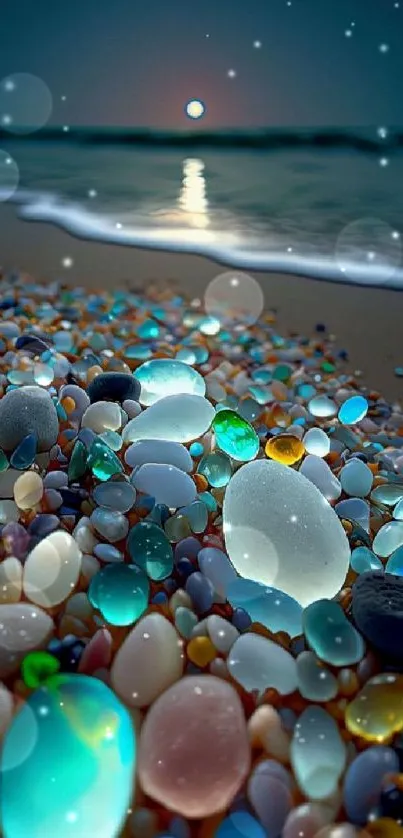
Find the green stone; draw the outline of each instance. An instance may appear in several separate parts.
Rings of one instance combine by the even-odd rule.
[[[335,601],[323,599],[314,602],[304,609],[302,617],[303,631],[307,642],[311,648],[321,660],[336,667],[345,667],[358,663],[363,657],[365,653],[365,647],[361,636],[347,618],[340,604]]]
[[[9,462],[3,450],[0,449],[0,473],[6,470],[9,466]]]
[[[68,468],[68,478],[69,482],[74,482],[83,477],[87,469],[87,448],[81,440],[77,440],[74,446]]]
[[[235,460],[243,462],[247,462],[253,460],[256,456],[259,450],[259,439],[253,427],[244,419],[234,411],[230,410],[221,410],[216,415],[213,421],[212,426],[215,434],[216,442],[219,448]]]
[[[147,573],[148,577],[154,581],[160,581],[167,578],[171,574],[173,567],[173,553],[171,545],[163,530],[156,524],[146,521],[142,521],[131,529],[127,542],[127,547],[131,558],[134,563]]]
[[[92,443],[87,460],[87,465],[90,469],[95,477],[102,481],[107,481],[114,475],[123,472],[123,467],[121,462],[111,448],[98,438]]]
[[[285,364],[280,364],[273,370],[273,379],[278,380],[283,382],[288,381],[291,376],[293,370],[289,365]]]
[[[330,362],[326,361],[322,364],[321,369],[326,373],[332,373],[334,372],[336,368],[335,365]]]
[[[52,655],[45,651],[35,651],[28,654],[23,660],[21,666],[21,670],[22,678],[26,686],[32,689],[36,689],[43,684],[51,676],[56,674],[60,668],[60,662]]]

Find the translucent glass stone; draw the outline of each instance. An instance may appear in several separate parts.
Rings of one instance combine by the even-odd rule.
[[[279,590],[265,586],[247,579],[238,577],[226,587],[226,598],[234,608],[241,608],[248,614],[253,622],[260,623],[274,633],[283,631],[294,637],[302,634],[302,607],[298,602]]]
[[[338,413],[338,418],[341,424],[346,425],[351,425],[356,424],[361,421],[366,416],[368,409],[368,402],[363,396],[352,396],[345,401],[341,406]]]
[[[145,573],[136,565],[121,563],[111,563],[102,568],[91,580],[88,592],[89,599],[93,606],[100,610],[105,620],[112,625],[121,626],[132,625],[143,613],[147,608],[149,597],[149,581]]]
[[[172,548],[163,530],[155,524],[144,521],[143,520],[131,529],[127,543],[127,547],[131,558],[153,581],[160,581],[166,578],[171,574],[173,567],[173,557]]]
[[[370,742],[381,744],[388,743],[395,734],[403,730],[403,676],[395,673],[387,673],[377,675],[366,682],[363,688],[347,706],[345,715],[346,727],[352,733]]]
[[[94,501],[100,506],[105,508],[123,513],[130,511],[134,506],[136,499],[136,491],[133,485],[125,480],[110,480],[95,487],[93,494]]]
[[[316,456],[323,457],[327,456],[330,450],[330,440],[327,434],[321,428],[312,428],[304,435],[303,442],[305,449],[308,454],[312,454]]]
[[[338,726],[332,716],[319,706],[313,706],[307,708],[299,717],[294,730],[294,734],[291,746],[291,762],[299,787],[305,796],[312,800],[323,800],[329,797],[336,791],[339,780],[345,768],[347,754],[346,747],[340,734]]]
[[[208,510],[205,503],[200,500],[195,500],[194,502],[182,508],[181,511],[182,515],[186,517],[193,533],[202,534],[205,530],[208,523]]]
[[[253,633],[245,633],[238,638],[232,646],[227,659],[228,669],[233,679],[242,685],[247,692],[257,691],[261,695],[267,688],[273,688],[283,695],[292,693],[297,687],[297,675],[295,659],[286,650],[269,639]]]
[[[274,437],[268,441],[265,447],[265,455],[284,465],[292,465],[299,461],[303,457],[305,450],[303,443],[296,437],[290,434],[282,434]]]
[[[37,450],[37,439],[35,434],[29,434],[23,439],[10,457],[10,465],[14,468],[21,470],[28,469],[32,464],[34,462]]]
[[[99,507],[91,515],[90,521],[97,533],[103,538],[112,543],[121,541],[127,536],[129,525],[128,519],[122,512],[110,509]]]
[[[403,499],[403,484],[395,483],[386,483],[378,486],[371,492],[371,500],[378,502],[387,506],[393,506]]]
[[[403,576],[403,545],[394,551],[389,558],[385,566],[385,572],[393,574],[399,576]]]
[[[364,643],[361,636],[346,617],[342,608],[337,602],[329,600],[321,600],[312,603],[305,609],[302,616],[303,628],[306,639],[312,649],[320,659],[334,666],[342,667],[357,663],[363,658],[365,650]]]
[[[200,460],[197,471],[201,474],[205,476],[211,486],[215,488],[220,488],[227,485],[231,477],[232,473],[231,461],[227,455],[219,451],[215,451],[208,454]]]
[[[384,558],[389,556],[400,547],[403,546],[403,521],[393,521],[383,525],[377,533],[373,542],[373,551],[379,556]]]
[[[395,507],[393,514],[394,519],[398,520],[403,521],[403,497],[397,504]]]
[[[330,399],[326,396],[315,396],[308,402],[308,409],[312,416],[319,418],[328,418],[334,416],[337,412],[337,407],[334,401]]]
[[[298,689],[302,696],[308,700],[315,702],[326,702],[330,701],[336,697],[338,693],[338,683],[337,679],[330,671],[326,669],[313,652],[309,651],[304,651],[299,654],[296,661],[297,665]]]
[[[35,383],[41,386],[47,387],[53,382],[54,378],[54,369],[50,365],[43,363],[36,363],[34,366],[34,379]]]
[[[17,712],[5,736],[1,758],[1,802],[3,831],[6,838],[42,838],[47,835],[69,838],[74,834],[89,835],[105,838],[120,834],[132,798],[136,751],[135,734],[129,713],[116,696],[100,679],[74,674],[55,675],[28,697]],[[44,790],[52,788],[51,794],[46,794]]]
[[[345,493],[351,496],[362,497],[366,497],[371,490],[373,481],[373,474],[366,464],[357,458],[351,458],[348,462],[341,470],[339,477],[341,485]]]
[[[246,462],[254,459],[259,451],[259,439],[252,425],[251,425],[238,414],[234,411],[225,409],[220,411],[215,417],[212,424],[216,440],[218,447],[228,455],[237,461]]]
[[[70,460],[68,467],[68,478],[70,482],[76,482],[82,477],[83,477],[87,469],[87,448],[81,440],[77,440],[74,445]]]
[[[155,359],[146,362],[136,369],[136,379],[140,382],[141,390],[139,399],[141,404],[150,406],[162,398],[183,393],[200,396],[204,396],[206,391],[204,378],[188,364],[178,360],[170,359]]]
[[[148,495],[154,498],[157,504],[165,504],[168,508],[175,509],[189,504],[196,498],[196,487],[194,482],[190,476],[183,471],[171,465],[158,463],[148,463],[139,467],[133,475],[132,481],[138,491]]]
[[[379,558],[367,547],[363,546],[359,546],[352,551],[351,558],[351,568],[358,574],[373,570],[383,570],[383,565]]]
[[[107,481],[114,475],[122,472],[123,468],[122,464],[114,452],[101,440],[97,437],[92,444],[88,455],[87,466],[98,479],[102,481]]]
[[[350,552],[348,540],[336,514],[315,486],[301,474],[286,466],[269,460],[257,460],[243,466],[232,476],[225,493],[223,508],[223,527],[228,554],[237,572],[245,578],[279,589],[304,606],[323,597],[333,597],[343,586],[349,566]]]
[[[125,427],[122,435],[125,443],[141,440],[157,439],[183,443],[197,439],[208,430],[215,415],[214,407],[204,398],[196,395],[182,394],[162,398],[129,422]]]
[[[386,776],[399,772],[399,756],[393,748],[380,745],[369,747],[357,755],[349,765],[343,781],[343,803],[349,821],[354,824],[366,826],[370,814],[374,806],[374,801],[379,801],[381,792]]]

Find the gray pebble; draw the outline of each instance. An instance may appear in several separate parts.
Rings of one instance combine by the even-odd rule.
[[[8,392],[0,401],[0,447],[6,451],[13,451],[28,434],[36,434],[39,452],[48,451],[56,442],[59,430],[59,424],[55,406],[48,392],[39,386],[25,386]]]

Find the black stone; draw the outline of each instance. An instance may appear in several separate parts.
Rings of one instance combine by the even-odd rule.
[[[81,640],[72,635],[68,635],[61,641],[56,639],[51,641],[48,646],[48,651],[59,660],[61,672],[76,672],[82,654],[86,644]]]
[[[392,783],[382,790],[381,795],[379,808],[380,812],[379,816],[381,817],[390,818],[397,821],[403,819],[403,790]]]
[[[99,401],[109,400],[121,403],[127,399],[137,400],[140,394],[140,384],[134,376],[128,373],[110,372],[106,372],[96,376],[87,388],[87,393],[92,404]]]
[[[362,573],[357,579],[352,588],[352,614],[354,622],[361,633],[386,660],[394,660],[398,662],[403,662],[403,578],[381,571]]]
[[[23,334],[18,337],[15,344],[15,348],[18,350],[23,349],[26,351],[34,353],[36,355],[40,355],[45,352],[49,350],[49,345],[41,338],[35,334]]]

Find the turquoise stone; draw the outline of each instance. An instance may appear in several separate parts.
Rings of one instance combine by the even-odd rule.
[[[85,473],[87,469],[87,448],[81,440],[77,440],[74,446],[68,468],[68,478],[69,482],[75,482],[81,478]]]
[[[181,514],[186,517],[193,533],[198,534],[202,533],[205,531],[208,521],[208,510],[206,504],[199,500],[195,500],[193,503],[181,508]]]
[[[373,542],[373,551],[379,556],[384,558],[389,556],[402,545],[403,547],[403,521],[399,520],[395,520],[383,525],[377,533]]]
[[[329,702],[337,696],[339,689],[339,685],[336,677],[328,670],[324,667],[313,652],[309,651],[304,651],[298,655],[296,662],[297,666],[298,688],[300,693],[306,699],[315,702]]]
[[[403,545],[396,549],[389,558],[386,564],[385,569],[386,572],[399,576],[403,576]]]
[[[23,439],[14,451],[10,459],[10,464],[13,468],[21,470],[28,469],[32,464],[34,462],[37,451],[37,439],[35,434],[29,434]]]
[[[197,471],[204,476],[212,487],[216,488],[220,488],[227,485],[232,475],[231,463],[229,457],[225,454],[219,451],[215,451],[206,455],[200,460]]]
[[[51,676],[45,684],[32,693],[15,716],[5,736],[1,758],[1,797],[2,827],[4,838],[28,838],[95,836],[99,838],[117,838],[120,834],[132,799],[136,753],[135,733],[130,715],[114,693],[99,679],[77,674],[58,675]]]
[[[291,762],[298,785],[305,796],[311,800],[323,800],[330,797],[337,789],[338,783],[346,764],[347,752],[337,724],[331,715],[319,706],[310,706],[299,717],[295,727],[291,747]]]
[[[251,814],[246,811],[241,810],[239,811],[234,811],[223,820],[215,833],[215,838],[266,838],[267,834],[262,825]]]
[[[341,424],[346,425],[352,425],[361,421],[366,416],[368,409],[368,401],[362,396],[352,396],[345,401],[341,406],[338,413],[338,418]]]
[[[198,616],[189,608],[180,606],[175,611],[175,627],[182,637],[189,639],[191,638],[193,630],[198,622]]]
[[[290,596],[274,588],[268,587],[253,581],[239,577],[230,583],[226,592],[226,598],[233,608],[240,608],[247,612],[253,622],[260,623],[274,633],[284,631],[292,637],[302,634],[302,606]]]
[[[151,319],[146,319],[137,329],[137,334],[141,339],[146,340],[153,340],[158,338],[160,332],[160,328],[157,322]]]
[[[403,521],[403,497],[397,504],[394,510],[393,515],[394,519],[398,520]]]
[[[197,458],[202,456],[204,452],[204,450],[203,446],[201,443],[196,441],[196,442],[191,443],[190,447],[189,448],[189,452],[191,456]]]
[[[88,456],[87,465],[91,470],[95,477],[102,481],[106,481],[114,475],[122,472],[123,468],[122,464],[116,455],[101,439],[97,438],[92,444]]]
[[[359,546],[352,551],[350,564],[352,569],[358,574],[373,570],[383,570],[383,565],[379,558],[367,547],[363,546]]]
[[[129,534],[127,542],[127,546],[131,559],[154,581],[160,581],[166,578],[171,574],[173,567],[173,553],[171,545],[162,529],[154,523],[142,521],[132,528]]]
[[[112,625],[121,626],[127,626],[135,623],[147,608],[149,596],[149,580],[143,571],[138,566],[122,563],[110,563],[92,577],[88,592],[89,599],[93,606],[101,612],[106,621]]]
[[[343,667],[358,663],[363,657],[366,650],[361,636],[347,619],[341,606],[335,601],[323,599],[312,603],[303,611],[302,618],[303,630],[308,644],[320,659],[336,667]]]
[[[9,466],[9,462],[3,450],[0,449],[0,473],[7,470]]]
[[[371,471],[366,464],[357,458],[351,458],[341,470],[339,474],[339,479],[342,487],[345,493],[351,496],[362,498],[368,495],[371,490],[373,481],[373,476]]]
[[[378,486],[371,492],[371,499],[379,503],[389,506],[395,506],[403,497],[403,484],[395,483],[387,483]]]
[[[204,378],[197,371],[187,364],[181,361],[173,359],[155,359],[146,362],[136,369],[136,378],[142,387],[139,399],[141,404],[150,406],[160,399],[171,395],[186,394],[204,396],[206,389]]]
[[[256,456],[259,450],[259,438],[252,425],[251,425],[238,414],[234,411],[225,409],[218,412],[213,421],[212,426],[215,434],[216,442],[219,448],[235,460],[243,462],[247,462],[253,460]]]

